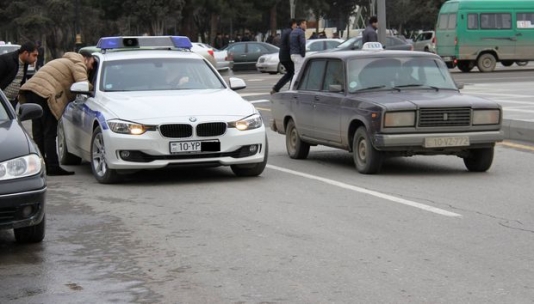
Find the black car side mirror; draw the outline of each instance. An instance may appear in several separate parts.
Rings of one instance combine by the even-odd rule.
[[[24,121],[41,117],[43,113],[43,110],[41,106],[37,104],[30,103],[20,104],[18,111],[18,116],[20,121]]]

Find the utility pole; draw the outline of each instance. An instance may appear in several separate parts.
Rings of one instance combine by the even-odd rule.
[[[387,28],[386,21],[386,0],[377,0],[378,28],[378,38],[382,45],[386,45],[386,26]]]
[[[295,18],[295,0],[289,0],[290,4],[290,18]]]

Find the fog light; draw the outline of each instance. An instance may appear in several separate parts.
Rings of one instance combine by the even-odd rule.
[[[23,208],[22,213],[23,218],[25,218],[29,217],[32,213],[33,209],[32,206],[27,206]]]
[[[249,151],[252,153],[255,153],[256,152],[258,148],[257,145],[252,145],[249,147]]]
[[[121,151],[120,154],[121,158],[125,159],[130,157],[130,152],[128,151]]]

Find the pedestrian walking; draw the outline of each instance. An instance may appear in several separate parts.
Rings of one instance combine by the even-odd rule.
[[[378,36],[376,31],[378,27],[378,20],[376,16],[372,16],[369,20],[369,23],[365,30],[363,31],[362,36],[362,45],[368,42],[378,42]]]
[[[285,68],[286,72],[278,82],[274,86],[271,91],[271,95],[272,94],[279,92],[281,88],[285,86],[293,78],[295,69],[293,61],[291,60],[290,47],[290,37],[291,33],[296,27],[296,19],[291,19],[289,23],[287,28],[283,30],[280,40],[279,61]]]
[[[81,51],[80,53],[68,52],[61,58],[53,60],[46,64],[30,79],[20,88],[20,103],[32,103],[39,104],[43,109],[43,114],[40,118],[32,120],[32,132],[33,138],[40,150],[45,160],[47,175],[53,176],[58,175],[71,175],[75,173],[64,170],[60,167],[56,148],[57,126],[58,120],[61,116],[67,104],[75,99],[75,95],[70,92],[71,85],[76,82],[88,81],[88,73],[93,67],[94,59],[90,52],[86,51]]]
[[[4,93],[15,109],[16,107],[20,88],[25,83],[27,76],[28,66],[36,62],[38,55],[38,51],[36,45],[31,42],[26,42],[16,51],[0,55],[0,88]]]
[[[290,35],[290,51],[291,59],[294,64],[294,75],[297,76],[302,66],[303,62],[306,52],[306,40],[305,36],[306,26],[306,20],[301,19],[296,22],[297,27],[293,29]]]

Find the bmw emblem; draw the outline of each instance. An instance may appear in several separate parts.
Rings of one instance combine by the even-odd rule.
[[[195,117],[190,117],[189,120],[190,122],[194,122],[198,119]]]

